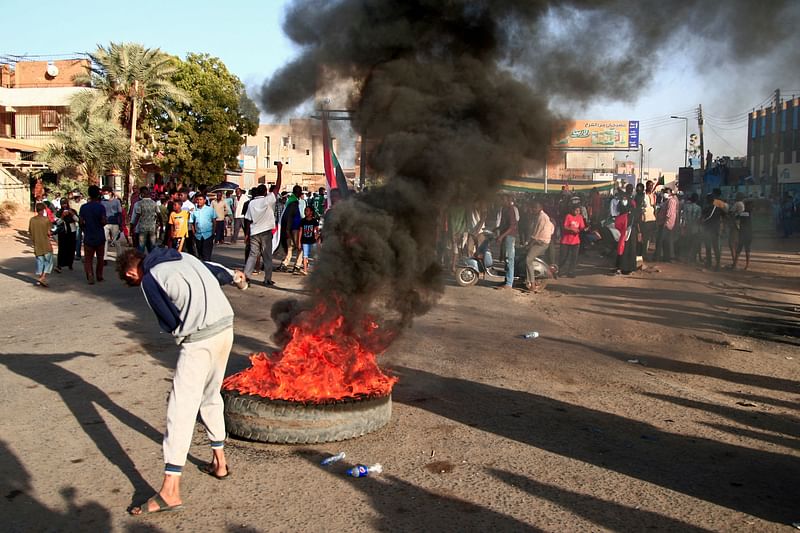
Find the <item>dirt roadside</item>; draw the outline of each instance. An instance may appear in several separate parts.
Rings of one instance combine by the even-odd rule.
[[[380,361],[399,376],[391,424],[374,434],[338,444],[305,447],[279,446],[231,440],[227,448],[234,474],[222,483],[186,467],[183,511],[137,519],[126,514],[128,506],[150,496],[162,472],[160,441],[176,348],[158,329],[139,291],[122,286],[110,271],[104,283],[88,287],[76,262],[75,271],[53,276],[49,290],[32,286],[33,256],[22,235],[15,228],[0,230],[0,308],[4,318],[0,339],[0,507],[7,531],[488,531],[642,531],[785,531],[800,518],[798,467],[800,455],[800,239],[761,243],[748,273],[708,273],[674,263],[628,277],[608,276],[593,256],[585,257],[576,279],[555,281],[542,295],[505,294],[483,285],[466,289],[449,284],[441,303],[395,343]],[[237,314],[230,372],[247,366],[247,354],[271,348],[269,306],[280,297],[303,296],[301,277],[275,274],[280,290],[226,291]],[[353,462],[384,464],[384,475],[352,480],[342,473]],[[241,263],[242,246],[219,246],[215,258],[234,267]],[[190,461],[197,465],[209,456],[204,434],[197,426]],[[326,469],[317,464],[325,454],[346,451],[348,460]],[[519,334],[539,330],[540,338],[525,341]],[[26,217],[19,216],[14,226],[24,228]]]

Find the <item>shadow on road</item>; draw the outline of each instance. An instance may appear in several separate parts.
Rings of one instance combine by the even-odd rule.
[[[740,372],[714,366],[677,360],[644,353],[633,354],[621,351],[610,349],[600,345],[591,344],[565,338],[554,337],[549,340],[566,345],[582,347],[596,353],[624,362],[633,358],[639,358],[646,367],[665,371],[703,376],[741,385],[791,393],[800,394],[800,383],[790,379]]]
[[[326,468],[324,472],[341,479],[341,483],[348,483],[361,492],[371,500],[372,508],[382,516],[371,525],[373,529],[381,531],[540,531],[535,528],[512,517],[464,500],[430,491],[393,476],[384,474],[376,477],[356,478],[345,477],[344,472],[353,465],[338,462],[333,468]],[[306,449],[299,449],[293,453],[318,468],[321,457],[317,451]]]
[[[566,490],[553,485],[542,483],[521,475],[501,470],[489,468],[488,473],[515,488],[519,488],[535,497],[547,500],[583,518],[611,531],[643,531],[648,530],[694,532],[703,532],[710,531],[653,512],[619,504],[614,502]]]
[[[81,428],[107,460],[118,468],[129,480],[135,491],[133,498],[137,500],[151,493],[153,489],[143,478],[126,452],[97,410],[101,407],[131,429],[160,445],[162,438],[161,433],[145,421],[116,404],[107,394],[78,375],[57,364],[78,357],[94,357],[94,354],[74,352],[69,354],[47,356],[32,354],[0,354],[0,364],[12,372],[32,380],[59,394],[64,404],[70,411]]]
[[[575,459],[725,507],[775,522],[787,523],[794,519],[798,494],[795,470],[796,457],[667,432],[646,423],[597,410],[582,407],[527,392],[510,390],[457,378],[445,377],[416,369],[397,367],[401,380],[392,395],[395,401],[423,409],[457,422],[570,458]]]
[[[800,346],[800,314],[787,310],[785,302],[761,299],[758,305],[754,305],[754,298],[742,292],[742,287],[719,286],[716,293],[700,294],[683,285],[681,289],[662,289],[656,292],[650,287],[606,287],[594,285],[571,285],[567,286],[552,286],[551,290],[586,298],[588,307],[602,313],[610,319],[619,318],[659,326],[666,323],[673,326],[690,330],[720,331],[762,340]],[[782,316],[776,316],[775,309],[779,309]]]
[[[76,490],[69,486],[61,487],[60,492],[67,510],[63,512],[51,509],[35,498],[31,481],[31,476],[17,457],[11,450],[5,441],[0,440],[0,501],[0,516],[2,516],[2,530],[9,532],[52,531],[111,531],[111,516],[109,510],[94,501],[78,506],[75,501]]]

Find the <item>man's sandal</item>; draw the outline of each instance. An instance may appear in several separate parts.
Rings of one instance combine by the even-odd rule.
[[[170,506],[161,496],[160,494],[156,494],[143,504],[137,507],[140,511],[139,513],[135,513],[131,510],[131,515],[138,516],[148,514],[152,514],[161,512],[176,511],[182,508],[183,504],[178,504]],[[154,510],[150,510],[149,506],[151,502],[156,503],[158,507]]]
[[[228,478],[231,474],[230,468],[228,468],[226,474],[222,475],[218,475],[215,468],[212,463],[207,463],[202,465],[197,468],[202,472],[219,480],[224,480]]]

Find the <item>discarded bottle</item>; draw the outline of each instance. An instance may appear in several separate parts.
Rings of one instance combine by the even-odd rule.
[[[376,464],[371,466],[367,466],[362,464],[358,464],[353,467],[347,470],[346,473],[348,476],[355,477],[365,477],[373,473],[382,473],[382,464]]]
[[[533,331],[526,333],[522,336],[527,339],[537,338],[540,336],[539,335],[538,331]]]
[[[328,457],[321,461],[321,465],[326,466],[339,461],[345,458],[346,455],[345,452],[341,452],[337,454],[329,457]]]

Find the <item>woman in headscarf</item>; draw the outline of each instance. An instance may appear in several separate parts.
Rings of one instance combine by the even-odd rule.
[[[615,228],[620,232],[620,236],[617,246],[616,274],[630,275],[636,268],[636,246],[638,230],[637,213],[635,201],[631,199],[630,194],[626,192],[622,194],[621,198],[617,206],[618,215],[615,219]]]
[[[68,199],[64,198],[61,202],[61,206],[57,213],[58,239],[57,265],[55,271],[59,273],[63,267],[67,267],[72,271],[76,250],[76,239],[78,224],[78,214],[70,207]]]

